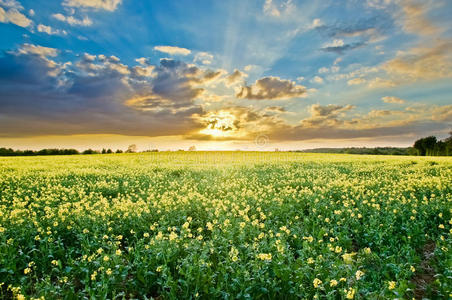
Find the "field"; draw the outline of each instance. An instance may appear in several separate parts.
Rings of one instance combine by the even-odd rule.
[[[93,298],[224,299],[306,299],[449,298],[452,291],[452,208],[452,158],[336,155],[329,154],[217,152],[163,152],[159,153],[0,158],[0,298]]]

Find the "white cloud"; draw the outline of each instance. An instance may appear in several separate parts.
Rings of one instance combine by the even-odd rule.
[[[247,65],[243,68],[245,69],[243,70],[248,72],[259,68],[258,67],[257,65]]]
[[[291,13],[295,10],[295,6],[292,1],[292,0],[283,1],[279,0],[274,1],[272,0],[266,0],[263,7],[263,11],[266,15],[274,17],[280,17],[284,15],[287,15]]]
[[[63,3],[64,6],[73,7],[91,8],[94,9],[101,9],[109,11],[113,11],[117,9],[118,5],[122,3],[122,0],[64,0]]]
[[[402,104],[405,103],[405,100],[402,99],[397,97],[391,96],[384,96],[386,97],[382,97],[381,100],[386,103]]]
[[[23,14],[16,8],[9,8],[9,9],[5,11],[1,6],[0,9],[0,22],[3,23],[11,23],[16,25],[22,27],[26,28],[32,24],[32,21]]]
[[[9,8],[14,8],[18,10],[22,10],[23,8],[23,7],[18,1],[14,0],[0,0],[0,6],[6,7]]]
[[[155,45],[154,50],[172,55],[188,55],[192,52],[188,49],[174,46],[156,46]]]
[[[345,45],[344,41],[341,39],[336,39],[334,40],[333,41],[333,42],[325,44],[324,45],[322,48],[335,47],[341,47]]]
[[[359,85],[364,83],[367,81],[363,78],[354,78],[347,81],[348,86],[349,85]]]
[[[319,84],[323,84],[324,82],[323,78],[318,76],[315,76],[311,81],[311,82]]]
[[[213,55],[207,52],[200,52],[196,54],[194,58],[194,62],[199,62],[205,65],[211,64],[214,57]]]
[[[38,55],[44,57],[51,56],[49,57],[54,57],[58,55],[59,52],[60,51],[54,48],[47,47],[36,45],[26,43],[24,44],[23,44],[21,48],[18,49],[17,53],[22,54],[33,54]]]
[[[34,16],[35,15],[35,11],[32,9],[30,9],[28,13],[30,16]]]
[[[315,18],[317,19],[314,19],[310,27],[308,28],[313,29],[314,29],[324,25],[324,23],[321,19]]]
[[[42,32],[46,33],[50,35],[65,35],[68,33],[64,30],[55,29],[50,26],[45,25],[41,24],[40,23],[37,27],[38,32]]]
[[[71,25],[85,26],[89,26],[92,25],[92,20],[88,17],[86,16],[82,19],[76,19],[75,17],[71,16],[66,16],[60,13],[56,13],[58,14],[53,14],[52,17],[60,21],[65,22]]]

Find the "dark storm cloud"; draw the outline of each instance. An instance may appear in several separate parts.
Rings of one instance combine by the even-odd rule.
[[[149,68],[148,76],[135,76],[131,68],[120,63],[119,58],[113,57],[84,55],[76,64],[64,64],[53,61],[54,57],[49,57],[49,53],[32,53],[19,50],[15,52],[6,52],[0,59],[0,136],[7,136],[58,134],[72,134],[103,133],[152,136],[182,134],[190,130],[196,129],[199,125],[192,121],[191,116],[203,112],[201,107],[194,104],[194,99],[204,91],[194,85],[211,80],[217,75],[209,71],[204,71],[181,62],[172,60],[162,60],[160,66]],[[141,97],[143,103],[136,102],[132,105],[127,105],[127,100],[136,99],[137,95]]]
[[[358,43],[346,44],[339,46],[331,46],[322,48],[320,49],[326,52],[331,52],[339,54],[343,54],[344,52],[358,48],[365,45],[365,43],[363,42],[356,42]]]

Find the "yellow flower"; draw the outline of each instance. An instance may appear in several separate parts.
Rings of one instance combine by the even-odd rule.
[[[307,263],[309,264],[313,264],[314,263],[314,259],[311,257],[307,259]]]
[[[108,275],[111,275],[112,273],[112,271],[109,267],[106,271],[107,276]]]
[[[111,259],[107,256],[104,256],[103,260],[106,262],[110,260]]]
[[[211,222],[207,222],[206,226],[208,230],[212,231],[213,229],[213,224]]]
[[[272,255],[271,253],[265,254],[267,253],[260,253],[259,255],[258,253],[258,258],[262,260],[269,261],[272,259]]]
[[[353,256],[357,253],[346,253],[342,255],[342,257],[345,263],[350,264],[353,262]]]
[[[388,288],[389,290],[393,290],[396,286],[396,282],[392,281],[389,281],[388,284]]]
[[[337,281],[333,279],[333,280],[330,281],[330,287],[333,287],[338,285],[338,281]]]
[[[369,247],[365,247],[367,248],[364,248],[364,253],[367,254],[371,254],[371,249]]]
[[[56,266],[58,266],[58,261],[56,260],[52,260],[51,263],[52,264]]]
[[[318,288],[322,283],[322,281],[320,279],[316,278],[313,280],[313,284],[314,288]]]
[[[438,227],[438,228],[443,229],[446,227],[442,224],[441,223]]]
[[[412,271],[414,273],[416,270],[414,266],[410,266],[411,273]]]
[[[96,280],[97,272],[98,271],[94,271],[91,275],[91,279],[92,281]]]
[[[24,269],[24,273],[25,275],[30,273],[31,271],[31,269],[27,267],[27,268]]]
[[[346,294],[346,298],[349,299],[354,299],[355,291],[356,293],[355,289],[351,288],[349,288]]]
[[[162,266],[159,266],[156,268],[156,272],[160,272],[164,269],[163,268]]]
[[[342,252],[342,247],[338,246],[335,247],[335,252],[338,253]]]
[[[117,249],[116,252],[115,252],[117,256],[120,256],[122,253],[123,252],[119,249]]]
[[[361,278],[365,273],[359,270],[357,270],[355,274],[356,280],[360,280]]]
[[[169,240],[172,241],[178,237],[178,235],[176,234],[177,233],[171,232],[169,236]]]

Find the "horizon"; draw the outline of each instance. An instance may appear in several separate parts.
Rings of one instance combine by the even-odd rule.
[[[64,0],[58,1],[0,0],[0,147],[36,150],[45,148],[102,149],[124,149],[135,143],[140,151],[154,149],[175,151],[195,146],[200,151],[274,151],[275,147],[283,151],[322,148],[373,147],[411,147],[416,139],[433,135],[443,140],[452,129],[452,24],[452,3],[447,1],[390,0],[306,1],[297,0],[221,1],[148,2],[128,0]]]

